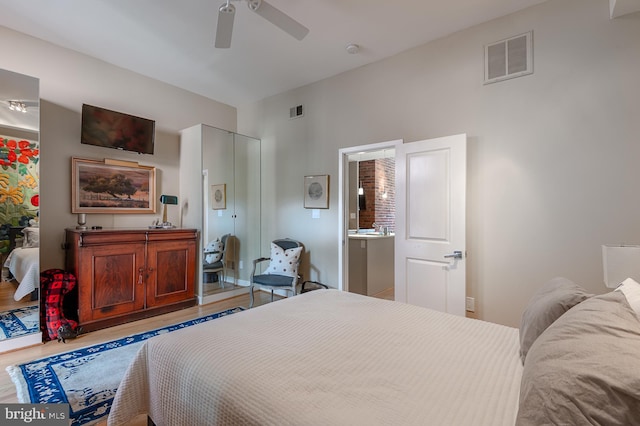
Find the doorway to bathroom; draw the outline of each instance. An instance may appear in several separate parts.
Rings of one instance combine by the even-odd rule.
[[[361,292],[364,284],[367,296],[378,288],[368,282],[371,275],[378,278],[385,272],[393,271],[387,281],[393,282],[394,300],[458,315],[465,315],[466,276],[466,134],[448,136],[408,143],[397,141],[356,147],[340,150],[339,183],[339,289],[354,291],[354,286],[362,286],[354,292]],[[349,222],[352,216],[349,210],[350,193],[359,192],[360,182],[356,187],[349,175],[349,162],[368,153],[395,149],[395,220],[393,232],[383,228],[355,229],[350,233]],[[371,244],[382,241],[382,237],[393,235],[393,254],[389,248],[378,251],[387,255],[368,254]],[[354,247],[366,259],[365,265],[353,263]],[[391,267],[373,268],[387,259],[391,259]],[[364,279],[365,284],[356,283],[357,277]]]
[[[394,300],[394,242],[395,220],[395,149],[401,140],[392,141],[354,147],[340,150],[339,185],[339,230],[340,236],[339,259],[339,288],[346,291]]]

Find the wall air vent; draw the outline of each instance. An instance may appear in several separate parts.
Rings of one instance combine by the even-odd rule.
[[[289,118],[292,119],[301,117],[304,115],[303,106],[304,105],[297,105],[299,106],[291,107],[289,113]]]
[[[485,71],[484,84],[487,84],[526,75],[533,73],[533,56],[532,48],[533,36],[532,31],[526,33],[490,44],[485,46]]]

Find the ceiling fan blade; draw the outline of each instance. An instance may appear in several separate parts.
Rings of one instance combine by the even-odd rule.
[[[215,48],[229,48],[230,46],[233,29],[234,18],[235,14],[235,7],[228,3],[221,6],[219,10],[215,42]]]
[[[254,2],[249,1],[250,9],[298,40],[302,40],[308,33],[309,29],[304,26],[278,9],[263,0],[262,1]]]

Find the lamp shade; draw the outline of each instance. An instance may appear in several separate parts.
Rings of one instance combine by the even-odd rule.
[[[161,203],[164,204],[177,205],[178,203],[178,198],[177,196],[167,195],[161,195],[160,200]]]
[[[169,224],[167,218],[167,205],[177,205],[178,203],[178,198],[177,196],[167,195],[161,195],[160,200],[160,201],[163,205],[163,219],[162,223],[166,225],[167,224]]]
[[[640,282],[640,245],[603,245],[602,249],[604,276],[604,282],[606,287],[611,288],[615,288],[627,278],[632,278],[636,281]]]

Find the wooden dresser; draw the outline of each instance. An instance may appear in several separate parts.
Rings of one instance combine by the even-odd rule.
[[[194,286],[197,264],[197,251],[198,231],[194,229],[112,229],[86,230],[66,229],[66,270],[73,273],[77,278],[78,306],[78,319],[83,331],[91,331],[196,305]]]

